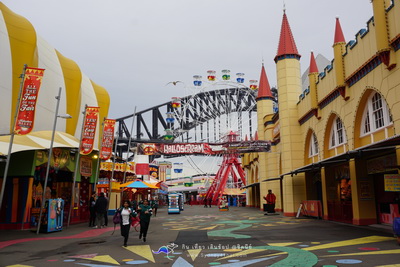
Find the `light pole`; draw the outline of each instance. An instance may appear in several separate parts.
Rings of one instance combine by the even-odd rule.
[[[37,230],[36,234],[39,234],[44,205],[45,205],[46,191],[49,173],[52,155],[55,133],[56,129],[57,119],[60,118],[67,119],[72,118],[69,114],[63,115],[58,115],[59,106],[59,102],[60,102],[62,88],[60,87],[59,89],[58,96],[54,97],[58,100],[57,101],[54,120],[52,134],[50,146],[49,150],[47,167],[46,172],[44,184],[43,188],[43,192],[39,218]]]

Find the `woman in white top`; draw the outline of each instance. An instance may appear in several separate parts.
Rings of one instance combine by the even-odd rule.
[[[124,245],[126,248],[131,224],[131,219],[132,217],[136,217],[137,214],[136,213],[130,206],[130,202],[128,201],[124,201],[123,206],[116,211],[119,212],[121,216],[121,220],[120,224],[121,234],[124,238]]]

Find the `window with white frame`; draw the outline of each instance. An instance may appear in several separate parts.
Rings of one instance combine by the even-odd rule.
[[[319,152],[318,147],[318,142],[315,134],[314,132],[311,136],[309,147],[309,157],[312,157],[318,155]]]
[[[342,121],[339,117],[336,117],[332,126],[330,137],[330,146],[328,147],[333,148],[344,144],[347,142],[346,138]]]
[[[379,93],[373,93],[369,98],[366,105],[363,116],[363,122],[361,126],[362,127],[361,131],[361,135],[365,135],[376,131],[386,127],[392,124],[392,119],[386,102]]]

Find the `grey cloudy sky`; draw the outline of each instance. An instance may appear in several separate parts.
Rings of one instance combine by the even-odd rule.
[[[96,83],[105,87],[111,96],[110,118],[116,118],[132,113],[135,105],[140,110],[169,101],[171,97],[192,94],[195,90],[192,86],[192,76],[198,74],[205,77],[208,69],[216,70],[219,75],[222,69],[230,69],[232,73],[244,72],[247,83],[251,79],[259,79],[261,65],[263,57],[270,84],[276,86],[275,56],[277,49],[283,12],[283,0],[277,0],[92,0],[3,0],[2,2],[15,12],[29,20],[35,28],[37,33],[65,56],[77,62],[83,72]],[[336,15],[340,17],[346,41],[353,39],[358,30],[366,27],[366,22],[372,15],[372,5],[369,0],[285,0],[287,15],[301,56],[302,72],[308,67],[310,50],[322,54],[330,60],[333,56],[332,48]],[[165,84],[177,80],[185,82],[176,86]]]

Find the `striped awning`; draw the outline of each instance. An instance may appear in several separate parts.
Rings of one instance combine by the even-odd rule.
[[[51,144],[52,131],[40,131],[34,132],[26,135],[15,135],[11,153],[20,152],[20,151],[37,150],[49,149]],[[73,136],[64,132],[55,131],[55,133],[53,146],[54,148],[58,147],[75,148],[79,148],[79,140]],[[7,155],[9,147],[10,139],[10,135],[5,136],[0,136],[0,154]]]

